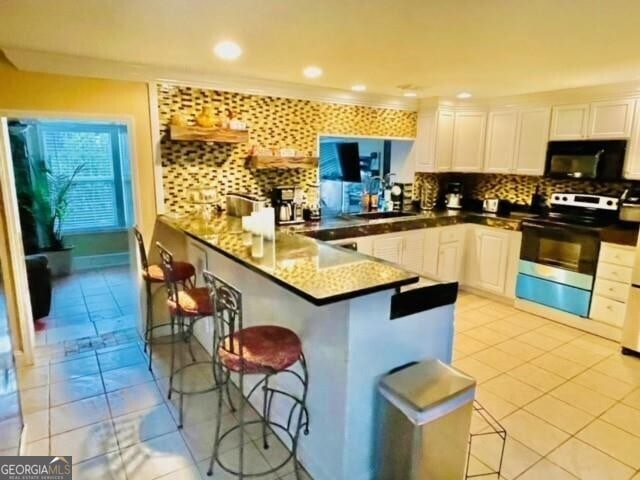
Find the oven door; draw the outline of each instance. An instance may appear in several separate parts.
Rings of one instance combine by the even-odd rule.
[[[522,245],[520,259],[528,262],[592,276],[595,275],[600,245],[600,240],[598,232],[571,226],[554,226],[523,222],[522,227]]]

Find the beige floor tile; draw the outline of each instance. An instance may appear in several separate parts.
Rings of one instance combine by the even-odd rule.
[[[496,376],[500,375],[500,371],[472,357],[467,357],[461,360],[454,361],[453,366],[473,377],[479,382],[487,380]]]
[[[94,396],[99,395],[104,393],[104,388],[100,374],[95,374],[82,377],[78,377],[68,380],[56,383],[50,385],[51,393],[51,405],[56,406]]]
[[[20,401],[22,409],[22,413],[25,415],[49,408],[49,385],[44,385],[44,386],[32,388],[27,390],[22,390],[20,393]]]
[[[102,374],[106,392],[110,392],[148,382],[153,380],[153,377],[146,364],[138,364],[108,371]]]
[[[517,340],[535,347],[542,350],[547,351],[553,350],[564,343],[562,340],[558,340],[552,337],[545,335],[534,330],[535,331],[529,331],[523,334],[516,337]]]
[[[577,480],[577,477],[569,473],[565,470],[554,464],[546,459],[543,458],[518,478],[518,480]]]
[[[254,444],[272,468],[282,465],[275,473],[279,477],[285,476],[294,472],[294,463],[291,461],[284,463],[290,455],[290,453],[281,441],[272,434],[268,435],[269,445],[269,449],[264,449],[261,436],[259,440],[254,440]]]
[[[483,463],[476,457],[474,455],[470,455],[467,469],[467,473],[469,477],[484,475],[490,475],[493,470],[489,467]]]
[[[594,365],[593,369],[612,377],[616,378],[624,382],[640,386],[640,359],[617,354],[607,358],[598,364]]]
[[[568,434],[524,410],[519,410],[501,420],[502,424],[507,431],[509,435],[535,451],[539,454],[544,456],[569,438]]]
[[[480,313],[484,313],[496,319],[501,319],[518,313],[518,310],[510,306],[495,302],[478,307],[475,311]]]
[[[163,476],[157,478],[156,480],[207,480],[211,479],[215,480],[214,477],[209,477],[202,473],[195,464],[190,466],[183,468]]]
[[[630,434],[604,421],[597,419],[577,434],[577,438],[595,447],[622,462],[636,469],[640,469],[640,438]]]
[[[29,443],[49,437],[50,433],[49,429],[50,417],[50,410],[41,410],[24,416],[23,420],[26,427],[26,441]]]
[[[631,468],[619,462],[613,458],[583,442],[575,438],[572,438],[548,456],[549,460],[567,470],[582,480],[621,480],[628,479],[634,472]]]
[[[187,425],[181,430],[181,434],[193,456],[196,462],[210,458],[212,451],[213,441],[216,423],[213,417],[210,420]],[[238,448],[240,443],[239,429],[235,432],[228,435],[220,445],[220,449],[221,453]],[[224,433],[237,424],[235,417],[231,413],[223,415],[221,426],[221,432]],[[251,443],[251,437],[247,431],[243,439],[244,443]]]
[[[515,338],[513,338],[502,343],[496,345],[497,348],[524,361],[529,361],[544,354],[544,351],[528,344],[520,341]]]
[[[33,442],[26,444],[25,456],[49,456],[50,452],[50,438],[43,438],[43,439]]]
[[[556,339],[567,342],[585,334],[582,331],[553,322],[550,322],[535,330],[538,332]]]
[[[606,356],[596,352],[582,348],[573,344],[567,343],[551,351],[556,355],[580,364],[590,367],[603,360]]]
[[[526,363],[508,372],[508,374],[542,391],[546,392],[556,387],[565,382],[565,379],[553,373],[531,364]]]
[[[476,389],[476,399],[489,413],[492,416],[498,420],[508,415],[518,409],[519,407],[512,403],[484,389],[482,385]]]
[[[553,322],[538,316],[522,311],[518,310],[516,313],[507,317],[511,322],[515,322],[527,327],[531,327],[531,329],[537,329],[545,325],[552,324]]]
[[[73,478],[97,480],[126,480],[123,462],[118,452],[114,452],[91,459],[74,465],[72,473]]]
[[[75,378],[99,373],[98,363],[95,355],[93,355],[51,365],[51,383],[56,383]]]
[[[98,359],[102,373],[103,372],[141,363],[146,363],[146,358],[137,346],[131,346],[98,354]]]
[[[545,354],[532,360],[531,363],[567,379],[571,378],[588,369],[585,366],[550,353]]]
[[[116,435],[121,449],[166,434],[177,431],[177,426],[173,418],[166,405],[163,403],[144,410],[141,410],[122,416],[113,419]]]
[[[467,354],[471,354],[487,348],[490,346],[485,343],[477,340],[464,334],[456,333],[454,342],[455,348]]]
[[[502,334],[510,338],[523,334],[531,329],[524,326],[519,323],[509,321],[507,318],[505,318],[486,324],[485,326]]]
[[[483,389],[495,394],[512,403],[518,406],[523,406],[544,394],[541,391],[505,374],[486,381],[482,386]]]
[[[111,421],[105,421],[83,427],[60,434],[51,437],[51,454],[59,456],[67,455],[71,455],[74,464],[112,452],[117,452],[118,446],[114,430]]]
[[[604,395],[619,400],[626,396],[634,390],[634,386],[616,379],[608,376],[592,369],[590,369],[573,378],[572,381]]]
[[[18,385],[21,390],[29,389],[49,384],[49,365],[32,366],[17,369]]]
[[[130,387],[107,393],[107,398],[113,418],[140,410],[144,410],[159,404],[163,403],[165,397],[160,391],[154,381],[152,381]]]
[[[189,467],[194,462],[182,438],[178,432],[174,432],[132,446],[121,450],[121,454],[125,467],[126,474],[128,479],[143,480],[153,480],[164,475]]]
[[[569,344],[588,350],[600,355],[607,357],[615,354],[619,354],[620,350],[620,344],[615,342],[592,335],[584,335],[569,342]]]
[[[640,410],[640,388],[638,388],[625,397],[622,401],[622,403],[633,407],[639,410]]]
[[[600,418],[605,421],[614,425],[634,435],[639,436],[640,434],[640,411],[634,408],[621,403],[615,405],[604,413]]]
[[[503,372],[509,371],[525,362],[517,358],[512,355],[494,347],[491,347],[469,356]]]
[[[462,352],[454,347],[453,349],[452,356],[452,361],[460,360],[468,356],[467,354]]]
[[[244,469],[244,473],[249,474],[258,472],[268,470],[270,467],[263,455],[260,452],[252,443],[247,443],[244,448],[244,459],[243,463]],[[220,459],[224,464],[232,469],[237,470],[239,466],[239,454],[237,449],[233,449],[221,454]],[[217,465],[214,468],[214,473],[212,477],[204,477],[214,480],[226,480],[237,479],[237,476],[226,473]],[[209,461],[205,460],[197,464],[202,475],[205,475],[208,468]],[[258,478],[268,480],[276,480],[278,477],[274,474],[263,476]]]
[[[64,432],[76,429],[80,427],[98,422],[109,418],[109,411],[105,395],[100,395],[55,407],[51,409],[50,413],[51,417],[51,434],[54,435]]]
[[[540,460],[541,456],[512,437],[507,436],[504,451],[504,455],[502,465],[502,477],[509,479],[514,479],[528,468]],[[502,445],[502,439],[496,435],[487,435],[472,438],[471,451],[480,461],[486,465],[493,471],[497,471],[499,464]],[[487,477],[485,478],[495,478],[495,475]]]
[[[508,339],[509,337],[494,330],[490,329],[485,326],[481,326],[476,328],[465,331],[465,335],[466,335],[485,344],[490,345],[494,345],[502,342]]]
[[[587,388],[572,382],[568,382],[549,392],[551,395],[571,405],[587,412],[593,415],[599,415],[612,406],[616,401]]]
[[[576,408],[550,395],[546,395],[525,406],[526,410],[549,423],[571,434],[574,434],[594,419],[594,416]]]
[[[483,306],[491,303],[491,300],[484,298],[471,294],[463,296],[459,297],[457,302],[456,307],[457,312],[460,312],[478,309]]]

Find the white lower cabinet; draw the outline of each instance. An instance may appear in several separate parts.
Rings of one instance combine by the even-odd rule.
[[[461,242],[454,242],[440,245],[438,251],[438,259],[437,278],[444,281],[459,281],[463,257],[463,248]]]
[[[483,291],[511,298],[515,298],[515,277],[517,273],[517,264],[520,252],[521,233],[507,230],[479,225],[470,225],[467,234],[464,284]]]
[[[384,235],[379,237],[375,237],[373,241],[373,251],[372,255],[377,258],[385,260],[393,263],[400,264],[402,260],[403,238],[401,234],[395,234],[392,236],[388,236]]]

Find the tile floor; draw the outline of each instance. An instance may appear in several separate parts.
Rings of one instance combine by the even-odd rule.
[[[563,480],[567,479],[602,480],[640,479],[640,359],[621,356],[618,344],[470,294],[461,293],[457,309],[454,365],[478,380],[477,399],[500,422],[507,432],[502,478],[510,480]],[[488,435],[473,439],[473,474],[494,470],[500,444],[495,436]],[[483,432],[486,424],[475,417],[472,423],[472,432]]]
[[[139,300],[136,294],[137,288],[128,265],[76,273],[53,280],[52,303],[50,315],[36,322],[36,345],[52,345],[76,339],[92,337],[135,326]]]
[[[177,480],[234,479],[217,468],[213,477],[206,476],[215,422],[214,409],[217,391],[185,398],[184,429],[177,429],[178,395],[167,401],[169,345],[154,346],[153,373],[149,372],[140,337],[124,344],[70,355],[60,353],[47,357],[41,354],[35,366],[18,369],[22,405],[27,431],[26,455],[73,455],[73,477],[80,479]],[[261,447],[261,435],[248,428],[245,440],[245,470],[249,472],[280,464],[286,451],[281,443],[274,441],[266,452]],[[201,386],[210,384],[213,376],[206,364],[184,377],[185,385]],[[239,437],[230,436],[221,447],[223,456],[229,465],[236,461]],[[294,480],[293,468],[290,462],[273,476],[262,478]],[[230,427],[237,423],[235,415],[228,411],[223,418],[223,427]],[[199,346],[194,350],[198,360],[208,360],[208,354]],[[186,362],[186,349],[181,354]]]
[[[479,379],[478,399],[508,430],[502,478],[509,480],[563,480],[567,479],[604,480],[640,480],[640,360],[620,356],[617,344],[464,292],[458,302],[454,365]],[[18,370],[27,430],[27,454],[72,454],[76,478],[145,480],[160,479],[203,479],[211,447],[212,411],[216,393],[185,398],[185,429],[176,429],[176,398],[167,401],[168,347],[159,345],[154,352],[154,374],[148,372],[139,338],[130,337],[119,345],[70,355],[60,353],[38,356],[38,365]],[[473,440],[472,474],[490,470],[494,465],[499,445],[488,435],[481,441]],[[263,451],[255,431],[245,438],[249,469],[275,463],[283,447]],[[225,447],[224,456],[231,461],[235,457],[238,438]],[[198,383],[209,382],[206,368],[187,381]],[[294,479],[289,467],[272,478]],[[223,419],[224,425],[233,425],[237,419],[229,412]],[[479,432],[483,426],[474,418],[472,429]],[[233,478],[218,471],[213,479]],[[196,355],[204,359],[205,352],[199,348]]]

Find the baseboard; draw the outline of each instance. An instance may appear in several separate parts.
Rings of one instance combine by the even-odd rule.
[[[123,252],[119,253],[116,253],[97,255],[78,256],[73,258],[72,271],[79,271],[105,267],[114,266],[119,266],[128,265],[130,262],[130,257],[129,252]]]
[[[607,325],[596,320],[585,318],[522,299],[516,299],[514,306],[519,309],[568,326],[618,342],[621,340],[621,329],[613,326]]]
[[[23,426],[21,430],[21,434],[20,436],[18,454],[20,456],[25,456],[26,454],[27,442],[26,444],[27,435],[27,431],[28,425],[23,421]]]

